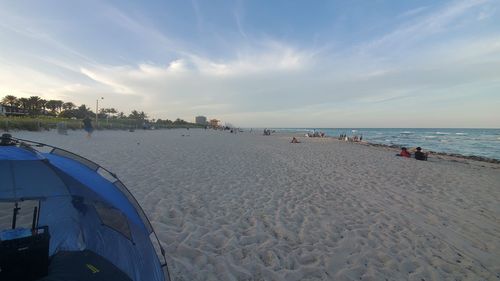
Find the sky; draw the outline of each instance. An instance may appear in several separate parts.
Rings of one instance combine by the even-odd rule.
[[[134,109],[146,111],[151,118],[194,120],[194,116],[201,115],[242,127],[408,127],[463,127],[500,128],[500,0],[417,1],[373,0],[368,1],[304,0],[225,0],[133,1],[117,0],[53,1],[0,0],[0,97],[10,94],[22,97],[37,95],[47,99],[59,99],[89,106],[93,109],[98,98],[102,107],[113,107],[126,113]]]

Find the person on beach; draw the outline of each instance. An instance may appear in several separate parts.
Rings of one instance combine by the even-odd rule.
[[[291,143],[301,143],[295,138],[297,137],[293,137]]]
[[[93,131],[93,128],[91,120],[88,116],[82,120],[84,127],[84,129],[87,133],[87,137],[88,139],[91,138],[91,135]]]
[[[422,150],[421,147],[417,147],[416,150],[415,155],[415,159],[420,160],[426,161],[428,156],[428,153],[424,153],[420,150]]]
[[[411,154],[407,151],[406,147],[402,147],[401,150],[402,151],[398,154],[396,155],[398,156],[410,158],[411,156]]]

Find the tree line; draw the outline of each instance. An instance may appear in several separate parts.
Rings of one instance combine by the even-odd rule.
[[[97,113],[94,112],[84,104],[78,106],[71,102],[65,102],[61,100],[45,100],[38,96],[31,96],[28,98],[19,98],[13,95],[7,95],[1,100],[1,104],[8,106],[19,108],[25,113],[30,116],[40,116],[40,115],[57,117],[82,119],[86,117],[95,118]],[[144,111],[132,110],[130,114],[126,115],[124,112],[118,111],[114,108],[101,108],[97,114],[98,119],[127,119],[138,120],[146,122],[151,122],[166,125],[174,124],[175,125],[180,125],[191,124],[179,118],[178,117],[175,121],[158,119],[149,120],[147,115]]]

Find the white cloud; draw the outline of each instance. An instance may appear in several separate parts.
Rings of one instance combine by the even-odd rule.
[[[236,59],[221,61],[214,61],[208,58],[201,57],[196,55],[190,55],[189,58],[194,68],[203,74],[218,76],[235,76],[260,74],[278,71],[296,71],[307,67],[309,62],[313,57],[313,53],[302,52],[285,45],[274,42],[260,45],[257,53],[254,49],[252,52],[240,53]]]
[[[85,68],[81,68],[81,73],[87,76],[95,81],[103,84],[108,86],[116,93],[125,94],[129,94],[133,93],[133,90],[132,90],[126,86],[117,82],[115,78],[111,77],[107,77],[107,75],[101,75],[91,70],[89,70]],[[121,71],[126,68],[115,68],[115,70],[114,70],[111,68],[104,68],[104,66],[102,70],[101,68],[101,72],[111,73],[115,71],[117,71],[116,70]]]
[[[416,103],[420,100],[442,103],[456,95],[467,97],[473,94],[473,88],[482,83],[500,86],[496,69],[500,69],[500,58],[491,61],[491,55],[499,52],[496,38],[487,38],[474,42],[466,40],[457,41],[453,51],[446,53],[424,53],[395,65],[388,65],[381,68],[360,66],[350,70],[351,75],[346,75],[340,71],[347,64],[356,60],[347,58],[333,67],[329,73],[320,72],[316,69],[325,68],[330,64],[315,60],[302,64],[297,68],[280,67],[279,62],[288,55],[280,54],[273,58],[269,53],[259,55],[261,59],[246,59],[217,63],[205,58],[196,57],[196,60],[182,59],[173,61],[166,67],[143,63],[137,66],[99,67],[90,70],[96,79],[112,87],[123,87],[134,93],[142,95],[148,111],[152,111],[158,117],[178,116],[189,119],[191,115],[202,114],[224,118],[231,118],[232,123],[244,125],[263,124],[271,121],[265,116],[275,116],[272,123],[276,125],[285,125],[278,120],[286,120],[285,116],[300,114],[309,116],[299,122],[302,124],[312,118],[334,118],[339,114],[344,115],[355,104],[358,109],[364,109],[372,113],[371,106],[376,103],[380,109],[406,103]],[[275,62],[271,64],[260,65],[262,62]]]

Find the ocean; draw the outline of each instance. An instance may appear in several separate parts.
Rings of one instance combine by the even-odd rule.
[[[332,128],[276,128],[275,131],[306,133],[314,130],[322,132],[331,137],[337,137],[341,134],[346,134],[349,136],[363,136],[363,141],[379,144],[411,147],[415,147],[419,146],[426,150],[470,156],[480,156],[500,160],[500,129],[476,129],[414,128]]]

